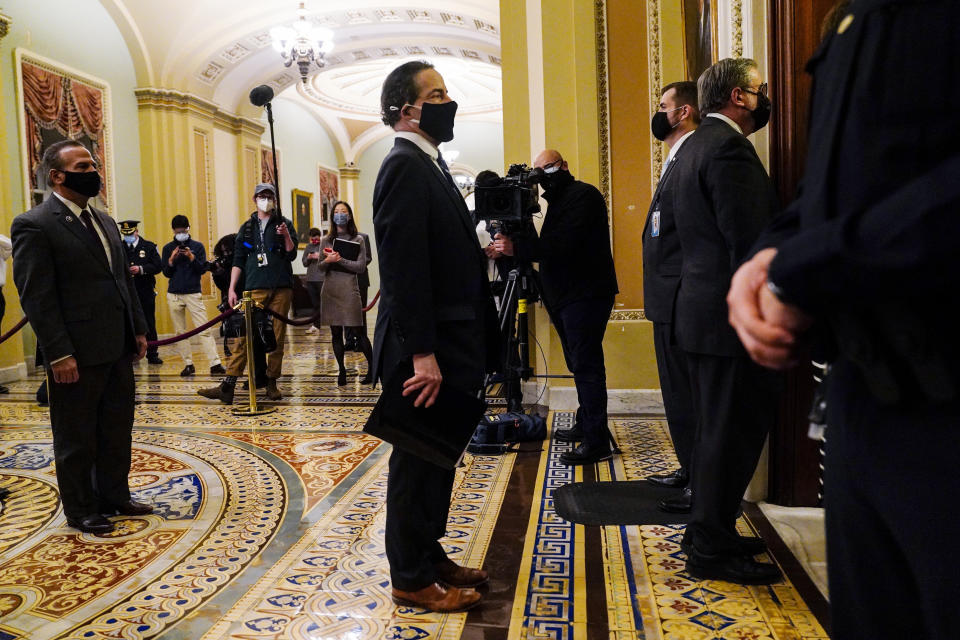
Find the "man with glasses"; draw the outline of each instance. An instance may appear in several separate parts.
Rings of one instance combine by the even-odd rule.
[[[751,557],[765,549],[761,539],[740,537],[734,528],[740,502],[754,471],[770,425],[775,420],[779,381],[774,373],[752,363],[727,319],[726,296],[732,277],[767,223],[774,217],[778,204],[772,183],[747,136],[767,125],[771,106],[754,60],[744,58],[720,60],[701,75],[697,84],[702,123],[686,142],[675,163],[675,187],[660,198],[673,212],[682,250],[682,267],[673,320],[675,338],[687,361],[696,427],[692,468],[692,517],[681,544],[687,554],[687,570],[693,577],[747,584],[766,584],[780,579],[775,565],[757,562]]]
[[[607,389],[602,341],[618,289],[610,242],[606,203],[600,191],[592,185],[575,179],[569,170],[568,164],[557,150],[544,150],[535,159],[534,166],[543,170],[543,198],[549,203],[539,235],[532,229],[510,238],[498,233],[494,240],[494,247],[499,253],[518,256],[523,262],[539,262],[542,299],[560,339],[567,367],[573,373],[579,404],[574,428],[557,432],[556,439],[582,442],[579,446],[561,456],[560,461],[568,465],[592,464],[610,458],[613,453],[607,422]]]

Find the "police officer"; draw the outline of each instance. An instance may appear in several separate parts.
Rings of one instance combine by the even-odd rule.
[[[139,220],[126,220],[119,223],[120,231],[123,239],[127,257],[129,271],[133,275],[135,286],[148,327],[147,341],[157,341],[157,336],[155,318],[155,275],[161,271],[161,260],[156,244],[140,237],[137,227]],[[164,363],[158,354],[157,347],[148,347],[147,354],[147,363],[159,365]]]

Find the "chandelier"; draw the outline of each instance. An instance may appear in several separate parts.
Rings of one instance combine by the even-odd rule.
[[[307,20],[307,12],[304,2],[300,2],[297,12],[298,19],[290,26],[280,26],[272,28],[270,32],[274,49],[282,55],[285,66],[290,67],[295,61],[299,69],[302,82],[306,83],[310,66],[314,61],[319,68],[324,66],[324,55],[333,50],[334,46],[332,30],[316,26]]]

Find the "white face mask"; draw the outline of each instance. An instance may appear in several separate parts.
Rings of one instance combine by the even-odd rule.
[[[257,198],[256,203],[259,210],[265,213],[272,211],[275,207],[274,201],[269,198]]]
[[[174,237],[177,242],[185,242],[189,240],[191,236],[187,233],[183,232],[179,233],[177,233]]]

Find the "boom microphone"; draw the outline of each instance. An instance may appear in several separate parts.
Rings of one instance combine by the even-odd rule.
[[[267,104],[274,98],[274,91],[269,85],[263,84],[252,89],[249,95],[250,102],[254,105],[259,107]]]

